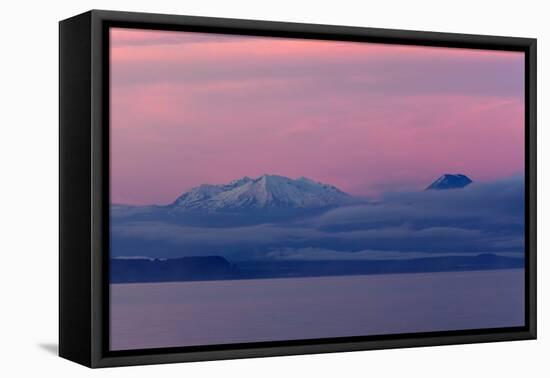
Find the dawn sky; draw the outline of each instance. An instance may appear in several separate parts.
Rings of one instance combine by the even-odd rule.
[[[488,181],[522,173],[524,161],[524,53],[495,51],[220,35],[199,33],[111,29],[111,199],[113,203],[138,204],[168,204],[187,189],[204,183],[219,184],[244,176],[254,177],[266,173],[295,177],[303,176],[334,185],[354,195],[376,195],[385,191],[422,189],[443,173],[464,173],[476,181]]]

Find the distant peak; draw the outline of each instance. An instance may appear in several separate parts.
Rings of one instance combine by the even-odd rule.
[[[456,173],[456,174],[445,173],[436,180],[425,189],[428,190],[438,190],[457,189],[465,187],[473,182],[470,178],[463,174]]]

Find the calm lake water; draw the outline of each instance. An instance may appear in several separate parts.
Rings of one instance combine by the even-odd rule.
[[[117,350],[300,339],[415,332],[520,326],[524,325],[524,270],[507,270],[331,277],[166,283],[122,284],[111,284],[111,350]]]

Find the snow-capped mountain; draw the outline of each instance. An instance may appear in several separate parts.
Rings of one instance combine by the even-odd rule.
[[[181,195],[170,207],[175,210],[205,210],[209,211],[249,209],[282,208],[292,209],[321,208],[349,204],[354,202],[354,198],[348,194],[331,185],[320,183],[304,177],[293,179],[282,176],[265,174],[256,178],[244,177],[222,185],[211,185],[207,184],[196,187]]]
[[[462,174],[444,174],[425,189],[428,190],[439,190],[456,189],[465,187],[473,182],[470,178]]]

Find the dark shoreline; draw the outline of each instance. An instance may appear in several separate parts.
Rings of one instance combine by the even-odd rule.
[[[110,284],[137,283],[183,282],[234,280],[268,279],[291,278],[348,276],[417,273],[450,272],[490,270],[515,269],[524,268],[524,258],[505,257],[486,253],[475,256],[463,256],[431,257],[408,260],[369,260],[351,261],[347,260],[323,261],[251,261],[231,263],[221,256],[188,257],[169,259],[111,259]]]

